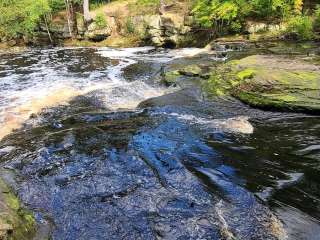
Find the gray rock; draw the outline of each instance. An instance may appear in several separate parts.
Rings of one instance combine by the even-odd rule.
[[[100,28],[94,23],[93,23],[88,26],[88,30],[85,32],[84,37],[90,40],[95,41],[102,41],[109,37],[111,35],[112,31],[112,29],[108,26],[101,28]]]

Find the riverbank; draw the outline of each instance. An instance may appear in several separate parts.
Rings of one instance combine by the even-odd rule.
[[[317,14],[314,5],[310,11],[310,14],[315,11],[314,15],[292,18],[292,23],[288,20],[277,18],[271,20],[266,18],[246,18],[241,20],[241,24],[235,32],[226,27],[226,31],[222,31],[214,27],[203,27],[200,23],[194,8],[193,2],[188,0],[174,1],[164,1],[165,3],[161,10],[157,1],[121,0],[105,4],[96,5],[90,12],[90,20],[86,25],[80,16],[77,17],[76,26],[77,31],[72,35],[70,31],[70,19],[66,21],[67,15],[65,10],[54,12],[49,26],[41,22],[34,30],[34,34],[24,36],[20,34],[17,35],[21,37],[17,40],[12,39],[5,43],[0,44],[0,47],[25,45],[32,46],[62,46],[103,47],[125,47],[148,46],[171,48],[194,47],[204,47],[218,37],[227,35],[231,36],[222,38],[241,39],[245,41],[257,42],[262,41],[278,41],[286,40],[290,41],[319,40],[319,32],[317,20]]]

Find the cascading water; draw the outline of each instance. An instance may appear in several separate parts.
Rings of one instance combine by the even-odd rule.
[[[320,236],[319,185],[318,174],[320,125],[319,118],[302,114],[266,112],[251,108],[233,99],[204,100],[197,85],[183,89],[162,86],[158,78],[164,66],[226,61],[226,54],[211,53],[201,49],[160,50],[150,47],[125,49],[95,48],[67,48],[43,50],[37,49],[17,54],[4,54],[0,56],[0,137],[4,137],[0,143],[1,175],[16,192],[23,203],[34,212],[37,221],[53,239],[252,239],[316,239]]]

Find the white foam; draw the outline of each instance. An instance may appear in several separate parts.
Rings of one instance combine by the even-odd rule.
[[[93,90],[103,90],[106,94],[106,107],[113,109],[122,108],[134,108],[138,104],[145,99],[162,95],[167,91],[163,88],[157,87],[152,87],[140,81],[136,81],[129,83],[123,78],[123,70],[127,67],[140,61],[145,61],[161,63],[165,63],[178,58],[189,57],[208,52],[204,49],[194,48],[188,48],[171,50],[159,49],[156,52],[154,47],[139,47],[137,48],[125,48],[121,49],[103,48],[96,48],[96,53],[104,57],[118,61],[117,65],[106,66],[105,70],[99,69],[95,71],[85,72],[72,72],[69,68],[75,65],[81,66],[81,55],[65,60],[60,60],[64,58],[64,50],[75,50],[75,48],[59,48],[44,50],[32,50],[19,54],[13,56],[14,60],[2,58],[0,61],[0,124],[10,121],[13,127],[19,127],[19,123],[24,121],[29,115],[35,111],[39,111],[48,103],[50,107],[54,104],[64,104],[73,97],[80,94],[84,94]],[[26,61],[30,63],[25,66],[14,66],[15,62]],[[58,95],[62,95],[61,99]]]
[[[254,128],[250,122],[249,123],[249,118],[245,116],[240,116],[232,118],[222,119],[211,119],[202,117],[198,117],[193,115],[188,114],[168,113],[167,115],[175,117],[178,119],[185,121],[191,122],[195,124],[204,125],[206,128],[216,130],[220,130],[224,131],[231,132],[246,134],[252,134],[254,130]]]
[[[65,60],[61,61],[64,53],[59,51],[66,50],[61,48],[45,50],[33,50],[17,55],[13,56],[15,61],[27,61],[31,63],[26,66],[14,67],[15,62],[11,62],[11,59],[0,59],[0,68],[2,76],[0,74],[0,122],[3,126],[0,130],[0,138],[11,131],[11,129],[19,127],[31,114],[36,112],[47,106],[50,107],[57,104],[66,104],[71,98],[81,94],[85,94],[94,90],[101,90],[106,93],[105,101],[106,107],[111,109],[124,108],[134,108],[142,101],[148,98],[157,96],[164,94],[164,90],[160,88],[154,88],[140,81],[136,81],[129,83],[123,78],[123,69],[135,63],[140,59],[144,59],[140,55],[151,58],[147,53],[155,49],[152,47],[145,47],[141,48],[114,49],[106,48],[96,48],[97,54],[119,61],[117,65],[106,66],[105,70],[99,69],[95,71],[85,72],[73,72],[69,69],[72,65],[81,63],[81,56],[70,58],[65,65]],[[58,54],[62,54],[61,58]]]

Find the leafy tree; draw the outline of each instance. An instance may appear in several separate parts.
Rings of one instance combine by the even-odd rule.
[[[35,31],[37,25],[47,13],[49,13],[51,9],[47,0],[0,0],[0,13],[1,11],[0,20],[0,37],[3,37],[7,39],[14,38],[25,35],[33,35]]]
[[[97,27],[97,28],[101,29],[106,27],[108,26],[107,21],[103,12],[99,12],[99,14],[98,12],[94,20],[94,21]]]
[[[63,0],[48,0],[49,5],[53,13],[60,12],[58,11],[65,10],[65,1]]]
[[[251,10],[251,5],[246,3],[248,2],[244,0],[197,0],[193,9],[193,12],[199,24],[205,27],[210,27],[214,28],[219,32],[223,31],[224,29],[229,27],[234,26],[239,30],[239,25],[244,19],[244,17],[248,15]]]
[[[222,33],[228,31],[241,31],[242,26],[245,21],[244,20],[248,17],[259,19],[270,20],[268,21],[277,20],[284,21],[285,19],[289,19],[293,16],[298,16],[302,14],[303,6],[303,0],[253,0],[249,1],[243,0],[195,0],[193,11],[196,19],[201,26],[214,29],[218,33]]]

